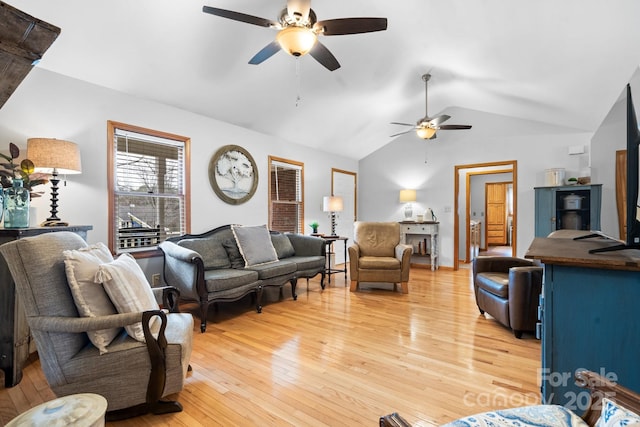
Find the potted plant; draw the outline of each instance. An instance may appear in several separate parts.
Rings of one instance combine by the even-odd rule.
[[[312,228],[312,233],[315,234],[317,234],[319,225],[317,221],[314,221],[308,225]]]
[[[2,186],[1,198],[2,200],[0,214],[0,219],[4,213],[4,228],[25,228],[29,226],[29,207],[31,198],[40,196],[43,192],[37,192],[33,191],[33,187],[48,182],[45,174],[34,174],[35,167],[32,161],[28,159],[22,160],[19,165],[13,161],[20,156],[20,149],[14,144],[10,142],[9,149],[9,157],[1,152],[0,155],[6,162],[0,163],[0,183]]]
[[[0,166],[4,169],[0,169],[0,182],[3,188],[12,188],[14,179],[22,179],[23,185],[29,192],[31,198],[40,197],[44,192],[35,192],[32,188],[48,182],[47,175],[39,173],[34,173],[35,166],[32,161],[28,159],[23,159],[19,164],[13,163],[20,155],[20,149],[13,143],[9,143],[9,157],[2,152],[0,155],[6,162],[1,162]]]
[[[570,177],[572,178],[568,178],[567,183],[569,185],[577,185],[578,183],[578,179],[574,177]]]

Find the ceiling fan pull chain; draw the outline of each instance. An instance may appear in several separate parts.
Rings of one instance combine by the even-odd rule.
[[[300,58],[296,56],[295,60],[296,66],[296,89],[297,93],[296,100],[296,107],[298,107],[301,101],[301,94],[300,96],[301,88],[301,80],[300,69],[301,71],[300,62]]]

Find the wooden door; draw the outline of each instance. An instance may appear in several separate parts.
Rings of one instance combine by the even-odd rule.
[[[487,246],[494,245],[507,245],[507,208],[506,183],[488,183],[485,185],[486,207],[486,242]]]

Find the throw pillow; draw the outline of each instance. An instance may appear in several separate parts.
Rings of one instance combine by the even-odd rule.
[[[101,283],[95,283],[94,279],[100,264],[112,262],[113,258],[108,248],[102,242],[76,250],[67,250],[63,252],[67,280],[78,312],[83,317],[96,317],[117,314],[117,310],[106,293]],[[107,353],[106,348],[120,332],[122,328],[107,329],[87,332],[89,339],[99,350],[100,354]]]
[[[271,239],[277,255],[278,259],[281,259],[291,257],[295,255],[295,250],[288,237],[284,234],[280,233],[271,234]]]
[[[640,415],[637,414],[623,407],[607,398],[602,398],[602,409],[601,416],[596,423],[596,427],[619,427],[635,425],[640,425]]]
[[[185,239],[178,242],[178,245],[197,252],[202,258],[205,269],[213,269],[230,268],[231,266],[227,252],[220,242],[212,239]]]
[[[112,262],[100,265],[96,277],[96,281],[101,281],[108,295],[119,313],[140,312],[150,310],[159,310],[159,306],[148,282],[141,269],[133,257],[126,252]],[[145,342],[141,321],[124,327],[130,336],[138,341]],[[152,317],[152,324],[157,321],[157,317]]]
[[[232,225],[231,228],[241,254],[245,262],[245,267],[270,263],[278,261],[278,257],[271,240],[269,231],[265,225],[259,226],[242,226]]]
[[[223,241],[223,246],[226,251],[231,264],[231,267],[235,269],[241,269],[245,267],[245,262],[240,252],[237,244],[234,239],[227,239]]]

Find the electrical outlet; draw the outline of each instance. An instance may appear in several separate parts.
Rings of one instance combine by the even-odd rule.
[[[161,277],[159,273],[157,273],[152,275],[152,286],[157,287],[155,286],[160,286],[160,281]]]

